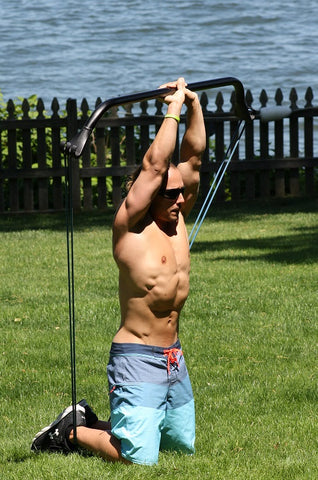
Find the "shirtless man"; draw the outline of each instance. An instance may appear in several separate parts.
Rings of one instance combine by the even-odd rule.
[[[110,393],[111,423],[99,421],[84,400],[77,404],[77,444],[109,460],[152,465],[158,462],[159,449],[172,449],[193,454],[195,435],[194,404],[191,386],[178,336],[179,326],[179,315],[189,293],[190,256],[185,220],[194,205],[198,191],[201,156],[206,144],[206,136],[202,111],[197,94],[187,89],[183,77],[161,86],[173,90],[165,99],[168,109],[164,120],[153,142],[144,157],[141,167],[115,217],[113,227],[113,254],[119,269],[119,292],[121,312],[121,323],[112,343],[108,368],[108,377]],[[48,427],[36,435],[31,450],[66,450],[72,448],[73,435],[71,406]],[[183,104],[187,105],[187,128],[180,147],[180,162],[176,168],[170,161],[175,148],[180,115]]]

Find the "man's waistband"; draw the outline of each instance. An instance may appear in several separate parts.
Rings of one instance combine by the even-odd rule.
[[[181,345],[179,339],[173,344],[169,347],[163,347],[143,344],[135,343],[119,343],[113,342],[111,346],[110,355],[122,355],[137,354],[141,355],[162,356],[167,355],[167,350],[174,350],[176,349],[181,350]]]

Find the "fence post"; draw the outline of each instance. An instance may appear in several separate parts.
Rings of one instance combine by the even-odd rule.
[[[120,167],[120,160],[121,156],[120,147],[120,127],[116,126],[110,128],[110,142],[111,152],[112,166]],[[120,175],[113,175],[112,182],[113,189],[112,196],[113,204],[116,209],[119,206],[121,201],[121,179]],[[117,113],[118,107],[114,107],[110,109],[111,117],[116,118],[118,117]]]
[[[299,153],[299,122],[296,116],[291,115],[290,120],[290,156],[293,158],[297,158]],[[290,177],[289,181],[290,187],[290,193],[293,195],[299,195],[299,168],[291,168],[289,173]],[[293,111],[299,109],[296,103],[298,99],[298,96],[295,88],[292,88],[290,95],[291,107]]]
[[[74,211],[79,211],[81,207],[80,188],[80,181],[79,162],[78,158],[71,157],[72,179],[72,193],[73,207]],[[74,137],[78,130],[77,125],[77,103],[75,99],[68,99],[66,107],[67,113],[67,138],[70,139]]]
[[[38,162],[39,168],[47,169],[46,156],[47,145],[46,142],[46,134],[45,127],[37,127],[37,148]],[[39,209],[43,211],[48,209],[48,178],[40,178],[38,182]],[[38,115],[37,119],[44,119],[43,110],[44,112],[44,106],[43,101],[39,98],[37,106]]]
[[[240,172],[233,170],[230,173],[230,190],[231,198],[234,202],[240,199]],[[230,122],[230,139],[233,139],[240,123],[236,120]],[[235,116],[235,92],[233,91],[231,95],[231,100],[230,98],[231,106],[231,113]],[[237,147],[233,155],[232,162],[234,163],[239,160],[239,144]]]
[[[83,209],[86,211],[92,210],[93,206],[92,183],[91,178],[85,177],[82,178],[83,196]],[[90,152],[91,148],[91,139],[93,139],[93,144],[96,148],[96,142],[94,134],[92,136],[86,144],[83,150],[82,155],[82,168],[91,167],[91,156]],[[86,99],[84,98],[81,104],[81,110],[82,114],[81,119],[81,124],[85,124],[88,118],[89,107]]]
[[[97,166],[104,168],[106,165],[106,146],[105,135],[107,135],[104,127],[100,128],[96,127],[96,138],[95,143],[96,141],[97,162]],[[107,208],[107,183],[106,177],[97,177],[97,206],[99,210],[103,210]],[[96,108],[102,101],[99,97],[94,104]]]
[[[52,165],[54,169],[61,168],[61,158],[60,141],[61,133],[60,126],[54,126],[54,123],[51,130],[52,152]],[[63,198],[62,181],[61,177],[53,177],[53,208],[56,210],[63,210]],[[52,113],[53,111],[51,118],[53,122],[58,122],[60,118],[58,113],[59,109],[59,104],[57,98],[54,98],[51,105]]]
[[[224,133],[224,126],[225,122],[221,120],[216,122],[215,141],[215,152],[216,162],[221,163],[224,159],[225,146]],[[223,109],[224,99],[222,93],[218,91],[216,98],[215,103],[217,107],[216,113],[221,115],[224,113]],[[217,201],[224,201],[225,197],[224,185],[225,179],[223,178],[220,183],[218,190],[215,197]]]
[[[140,158],[139,160],[143,158],[145,154],[149,147],[150,142],[149,137],[149,124],[142,124],[140,127]],[[147,111],[148,105],[148,101],[144,101],[140,103],[141,111],[141,117],[146,118],[148,115]]]
[[[313,128],[313,117],[310,112],[306,112],[304,119],[304,143],[305,159],[312,159],[314,153],[313,144],[314,133]],[[306,167],[305,172],[305,194],[312,196],[314,193],[314,167]],[[312,108],[313,93],[311,87],[308,87],[305,95],[306,103],[305,108]]]
[[[283,158],[284,154],[283,126],[283,120],[275,121],[274,127],[275,137],[274,153],[275,159],[279,159]],[[281,197],[285,196],[285,169],[276,169],[275,174],[275,192],[276,196]],[[276,103],[278,106],[282,104],[283,97],[282,93],[279,88],[276,92],[275,97]]]
[[[204,200],[209,190],[211,173],[209,169],[210,163],[210,137],[214,136],[215,130],[215,126],[209,118],[214,114],[207,110],[208,102],[208,97],[204,91],[201,96],[200,101],[201,106],[205,122],[206,138],[206,148],[202,156],[202,163],[200,177],[200,192],[202,203]]]
[[[31,133],[30,128],[22,128],[23,159],[22,164],[23,168],[28,169],[32,169],[32,161],[31,138]],[[23,181],[23,209],[26,211],[32,211],[34,207],[33,184],[32,179],[26,177]],[[22,105],[22,110],[23,114],[22,119],[25,120],[30,120],[29,113],[30,107],[28,101],[24,98]]]
[[[18,168],[17,161],[17,131],[14,129],[8,129],[8,166],[10,170],[14,171]],[[18,180],[15,178],[9,178],[9,205],[10,211],[15,212],[19,210],[19,199]],[[15,108],[14,102],[10,99],[7,104],[8,120],[14,120]]]

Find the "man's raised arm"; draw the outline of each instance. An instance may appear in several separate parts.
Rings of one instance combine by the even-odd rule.
[[[185,103],[187,107],[187,127],[181,144],[180,153],[180,161],[178,168],[182,175],[185,188],[185,203],[182,210],[185,217],[189,214],[196,200],[197,196],[200,179],[201,156],[206,147],[206,132],[202,110],[198,96],[196,93],[186,89]]]
[[[175,148],[178,126],[178,122],[174,117],[180,117],[181,110],[185,99],[185,82],[183,78],[179,78],[176,82],[171,82],[161,86],[160,88],[168,87],[172,89],[172,93],[165,97],[164,101],[168,104],[167,114],[170,116],[165,117],[159,130],[153,142],[144,156],[140,172],[138,176],[131,186],[126,198],[117,213],[114,224],[114,227],[124,231],[135,226],[147,213],[153,199],[156,195],[162,184],[163,179],[168,169],[170,160]]]

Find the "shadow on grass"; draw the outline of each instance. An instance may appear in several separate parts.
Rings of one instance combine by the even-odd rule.
[[[191,253],[213,252],[210,261],[219,261],[227,259],[242,261],[251,260],[260,260],[275,263],[300,264],[311,264],[318,260],[318,226],[295,228],[289,235],[261,238],[257,237],[253,238],[216,241],[201,241],[197,238],[191,249]],[[318,213],[318,199],[294,198],[287,198],[266,202],[254,202],[250,204],[242,204],[238,206],[227,204],[221,207],[215,206],[207,216],[212,222],[242,221],[263,215],[274,215],[300,213]],[[194,222],[198,212],[194,211],[190,219]]]
[[[231,202],[220,204],[212,204],[206,218],[210,218],[214,221],[241,221],[247,218],[252,218],[255,216],[267,214],[272,215],[278,215],[284,213],[297,213],[301,212],[306,213],[317,213],[318,209],[318,198],[283,198],[281,199],[273,199],[266,201],[257,200],[248,202],[241,202],[237,204]],[[193,222],[195,221],[199,212],[199,208],[195,207],[188,219]]]
[[[70,452],[70,454],[66,454],[62,452],[53,452],[49,451],[39,452],[32,452],[31,449],[28,453],[27,451],[23,452],[15,450],[9,454],[7,458],[4,459],[6,462],[14,464],[19,464],[30,461],[42,461],[43,456],[48,455],[58,456],[59,455],[62,457],[75,456],[73,457],[79,456],[85,458],[89,458],[93,457],[96,458],[96,456],[91,452],[87,450],[80,450],[75,452]]]
[[[25,452],[17,451],[17,450],[12,453],[10,453],[6,459],[5,458],[6,462],[11,463],[15,463],[17,464],[25,462],[31,460],[35,458],[35,454],[32,452]]]
[[[205,259],[207,251],[213,253],[209,260],[214,262],[224,260],[229,260],[229,258],[234,261],[259,260],[275,263],[296,264],[310,264],[318,261],[318,227],[295,228],[296,233],[288,235],[262,238],[254,238],[216,241],[198,241],[194,243],[191,252],[194,253],[200,253],[205,252]]]
[[[10,232],[28,230],[39,230],[62,231],[66,231],[66,214],[62,212],[63,213],[45,213],[41,214],[37,213],[4,215],[0,217],[0,232]],[[74,229],[78,231],[85,230],[88,228],[111,228],[114,212],[110,210],[106,212],[101,212],[99,211],[74,213],[73,217]]]

